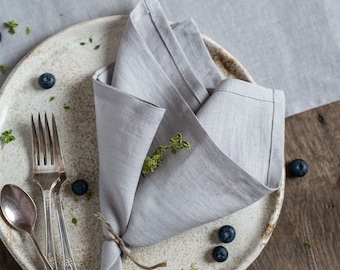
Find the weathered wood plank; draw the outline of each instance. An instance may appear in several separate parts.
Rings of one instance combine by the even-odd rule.
[[[6,248],[0,240],[0,270],[20,270],[22,269],[16,262]]]
[[[250,266],[248,270],[279,269],[291,270],[302,269],[340,269],[340,128],[340,101],[326,106],[321,107],[286,119],[286,132],[285,155],[287,164],[295,158],[301,158],[307,161],[309,165],[309,173],[301,179],[287,176],[285,198],[280,218],[269,243],[256,261]]]

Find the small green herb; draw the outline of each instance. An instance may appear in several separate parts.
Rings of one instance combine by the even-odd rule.
[[[93,198],[93,194],[94,193],[90,192],[86,194],[86,198],[88,201],[92,199]]]
[[[191,265],[191,270],[199,270],[195,265],[193,262]]]
[[[170,144],[169,148],[171,148],[171,152],[175,154],[176,154],[177,150],[184,149],[190,149],[191,147],[189,143],[187,141],[183,140],[182,135],[181,133],[177,133],[177,136],[172,138],[169,140]]]
[[[29,35],[31,34],[31,29],[28,27],[26,27],[26,34]]]
[[[85,42],[80,42],[80,45],[83,46],[85,45]]]
[[[12,129],[4,131],[1,135],[2,147],[1,149],[3,149],[3,148],[7,143],[8,145],[11,141],[15,140],[15,138],[12,134]]]
[[[4,24],[8,27],[9,27],[9,31],[8,32],[12,34],[15,34],[16,32],[16,28],[19,26],[18,23],[17,23],[13,20],[11,21],[10,21]]]
[[[94,48],[94,50],[96,50],[100,48],[100,45],[96,45]]]
[[[190,149],[191,147],[189,143],[182,138],[182,134],[178,132],[176,137],[174,137],[169,139],[170,145],[162,146],[157,147],[153,154],[151,156],[147,156],[144,161],[142,171],[142,175],[145,176],[149,173],[154,172],[154,171],[157,167],[161,166],[161,164],[164,152],[168,149],[171,149],[172,154],[176,154],[178,150],[183,149]]]
[[[7,67],[3,64],[1,64],[0,67],[1,73],[4,74],[7,72]]]
[[[70,106],[65,105],[63,106],[64,110],[69,110],[70,108]]]
[[[72,223],[75,225],[77,225],[78,220],[77,219],[73,217],[72,219]]]
[[[309,241],[305,243],[306,248],[307,247],[310,248],[313,246],[313,243]]]
[[[53,96],[51,96],[49,100],[50,102],[54,100],[56,98]]]
[[[61,206],[62,206],[62,210],[66,209],[65,208],[63,203]]]
[[[198,270],[200,269],[196,267],[194,263],[192,263],[190,269],[191,270]],[[183,268],[181,268],[181,270],[186,270]]]
[[[92,37],[90,37],[89,40],[90,43],[94,42],[93,41]]]

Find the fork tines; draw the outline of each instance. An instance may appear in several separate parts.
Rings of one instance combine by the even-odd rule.
[[[54,164],[54,155],[55,149],[53,139],[51,135],[50,129],[46,112],[45,115],[45,119],[44,124],[45,128],[43,128],[40,113],[38,115],[38,123],[37,127],[38,129],[38,133],[35,125],[33,115],[31,117],[32,123],[32,127],[33,159],[36,160],[37,164],[40,165]]]

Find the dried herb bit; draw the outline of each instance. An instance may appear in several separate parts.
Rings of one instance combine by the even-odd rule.
[[[94,42],[93,41],[92,37],[90,37],[89,40],[90,43]]]
[[[189,269],[194,270],[199,270],[195,265],[193,262],[191,265],[191,268]]]
[[[157,167],[161,166],[161,164],[164,152],[168,149],[171,149],[172,154],[176,154],[178,150],[183,149],[190,149],[191,147],[189,143],[182,138],[182,134],[178,132],[176,137],[174,137],[169,139],[170,145],[162,146],[157,147],[153,154],[151,156],[147,156],[144,161],[142,171],[142,175],[145,176],[149,173],[154,172],[154,171]]]
[[[176,154],[177,150],[184,149],[189,149],[191,148],[189,143],[187,141],[183,140],[182,135],[181,133],[177,133],[177,136],[172,138],[169,140],[170,144],[171,152],[175,154]]]
[[[190,269],[191,270],[198,270],[200,269],[196,267],[194,263],[192,263]],[[181,270],[185,270],[183,267]]]
[[[49,100],[50,102],[54,100],[55,98],[55,96],[51,96]]]
[[[72,223],[77,226],[78,219],[77,221],[77,219],[73,217],[72,219]]]
[[[100,45],[96,45],[94,48],[94,50],[96,50],[100,48]]]
[[[63,106],[64,110],[69,110],[70,108],[70,106],[65,105]]]
[[[88,202],[90,200],[93,198],[93,194],[94,193],[90,192],[86,194],[86,198]]]
[[[80,45],[83,46],[85,45],[85,42],[80,42]]]
[[[142,171],[142,175],[145,176],[149,173],[154,171],[157,167],[161,166],[161,164],[162,156],[165,150],[162,146],[161,146],[157,148],[151,157],[147,156],[144,161]]]
[[[1,64],[0,67],[1,73],[4,74],[7,72],[7,67],[3,64]]]
[[[17,23],[13,20],[11,21],[10,21],[4,24],[8,27],[9,27],[8,33],[9,32],[11,34],[15,34],[16,32],[16,28],[19,26],[18,23]]]
[[[307,247],[310,248],[313,246],[313,243],[309,241],[305,243],[306,248]]]
[[[26,35],[30,35],[31,33],[31,29],[28,27],[26,27]]]
[[[13,134],[12,133],[12,129],[4,131],[1,135],[2,147],[1,149],[3,149],[3,148],[7,143],[8,145],[11,141],[15,140],[15,138]]]

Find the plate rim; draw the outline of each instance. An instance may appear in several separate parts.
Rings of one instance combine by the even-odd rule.
[[[51,40],[52,40],[66,32],[73,30],[73,29],[102,21],[107,22],[121,23],[125,24],[128,17],[128,15],[115,15],[111,16],[108,16],[96,18],[71,25],[61,30],[50,36],[29,50],[23,58],[18,62],[10,72],[0,89],[0,99],[2,99],[5,90],[12,80],[12,78],[24,61],[25,61],[38,50]],[[241,269],[248,267],[259,256],[263,249],[267,244],[274,230],[280,215],[284,198],[285,184],[285,167],[283,164],[281,184],[279,189],[268,196],[276,196],[275,205],[275,211],[271,214],[265,231],[263,235],[261,243],[259,243],[258,248],[253,250],[247,257],[251,259],[244,263],[244,265],[240,265]],[[256,83],[249,73],[238,60],[234,57],[226,50],[210,38],[204,35],[202,35],[207,46],[218,48],[217,57],[226,56],[235,62],[236,72],[244,74],[243,80],[253,83]],[[27,269],[26,267],[8,243],[3,238],[3,233],[1,230],[0,233],[1,241],[15,260],[23,269]]]

